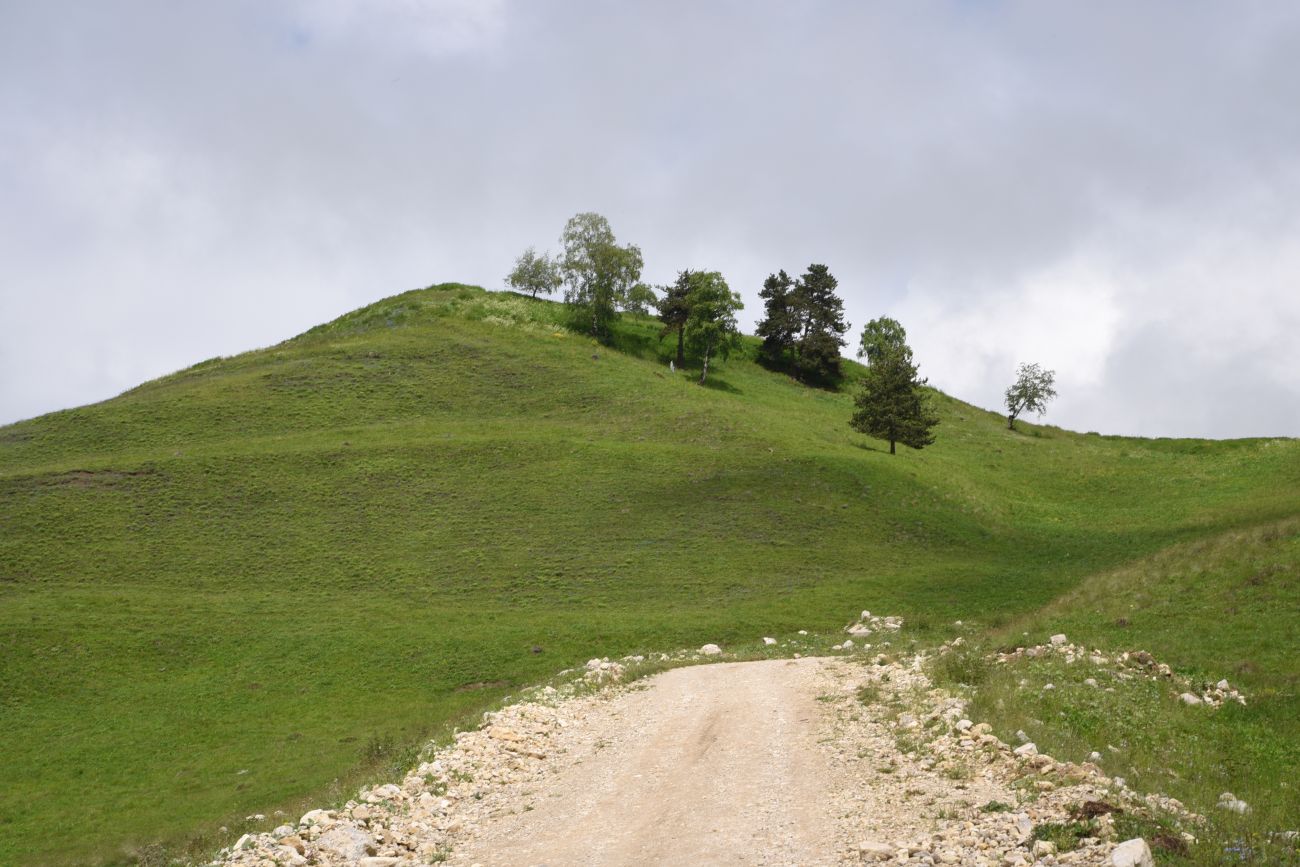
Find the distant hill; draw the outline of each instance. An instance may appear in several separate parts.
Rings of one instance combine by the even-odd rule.
[[[385,299],[271,348],[202,363],[104,402],[0,428],[0,754],[0,863],[110,861],[151,842],[213,841],[217,825],[336,793],[439,727],[467,717],[508,691],[589,658],[838,627],[863,607],[903,615],[921,628],[963,617],[1003,626],[1163,548],[1276,523],[1300,513],[1300,441],[1151,440],[1085,435],[1027,423],[1012,433],[1000,416],[936,393],[941,422],[934,447],[897,454],[848,428],[855,364],[841,393],[808,388],[754,363],[756,341],[712,369],[706,387],[666,365],[673,348],[650,318],[624,317],[610,347],[565,330],[561,305],[447,283]],[[1220,609],[1212,617],[1259,616]]]

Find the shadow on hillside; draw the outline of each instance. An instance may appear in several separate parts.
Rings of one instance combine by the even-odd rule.
[[[743,391],[723,379],[711,377],[701,384],[705,388],[732,394],[742,394]]]
[[[888,445],[872,445],[879,441],[873,440],[868,441],[858,441],[853,444],[854,447],[862,450],[875,452],[888,455]]]

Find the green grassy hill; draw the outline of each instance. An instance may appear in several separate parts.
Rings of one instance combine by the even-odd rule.
[[[508,691],[588,658],[839,627],[861,608],[904,615],[923,627],[965,617],[1005,627],[1143,556],[1300,515],[1300,441],[1147,440],[1086,435],[1030,425],[1011,433],[1001,417],[938,394],[938,444],[895,456],[848,428],[851,395],[807,389],[752,362],[753,344],[717,368],[706,387],[668,369],[653,321],[625,317],[610,348],[564,330],[559,305],[447,284],[386,299],[272,348],[203,363],[101,403],[0,428],[0,807],[0,863],[113,861],[152,841],[212,843],[216,826],[340,793],[393,751],[479,709]]]

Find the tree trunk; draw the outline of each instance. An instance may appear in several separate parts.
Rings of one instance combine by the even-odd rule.
[[[1008,414],[1008,430],[1014,430],[1014,426],[1015,414]]]
[[[678,337],[676,357],[676,364],[679,368],[685,366],[684,353],[684,326],[679,324],[678,331]]]
[[[707,376],[709,361],[709,354],[707,350],[704,355],[702,372],[700,380],[700,384],[704,383]]]
[[[890,454],[893,455],[896,453],[895,448],[895,442],[891,437],[890,444]]]

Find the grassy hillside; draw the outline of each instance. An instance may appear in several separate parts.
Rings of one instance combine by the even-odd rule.
[[[1112,680],[1099,674],[1111,690],[1096,689],[1085,682],[1100,673],[1090,665],[1067,665],[1056,659],[1026,660],[988,673],[976,692],[975,716],[995,722],[1006,733],[1022,730],[1053,755],[1080,761],[1095,749],[1103,753],[1102,766],[1144,791],[1167,792],[1212,819],[1192,860],[1203,864],[1222,864],[1224,851],[1255,853],[1259,864],[1300,864],[1300,853],[1269,833],[1295,829],[1300,820],[1300,519],[1294,518],[1174,546],[1117,569],[1092,576],[1061,598],[987,636],[988,643],[1012,646],[1062,631],[1079,644],[1108,649],[1147,650],[1198,685],[1226,679],[1248,696],[1245,707],[1230,703],[1215,711],[1183,705],[1177,697],[1181,687],[1161,682]],[[1218,796],[1226,790],[1249,803],[1251,812],[1242,817],[1217,807]]]
[[[902,614],[925,625],[963,617],[999,624],[1036,612],[1085,580],[1167,548],[1300,514],[1300,442],[1271,440],[1221,442],[1100,437],[1029,425],[1010,433],[1001,418],[939,394],[939,443],[895,456],[847,428],[851,396],[804,388],[749,361],[754,346],[717,368],[706,388],[670,371],[650,320],[624,319],[611,349],[562,329],[558,305],[449,284],[390,298],[269,349],[204,363],[99,404],[0,428],[0,715],[0,863],[109,861],[151,841],[184,841],[241,817],[340,792],[395,744],[410,742],[520,685],[591,657],[839,626],[861,607]]]

